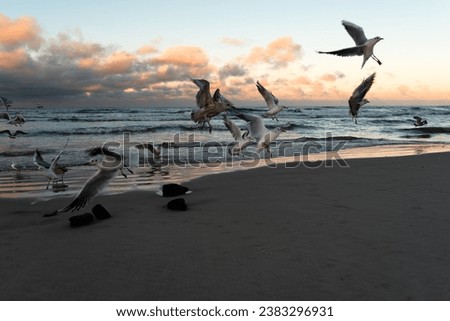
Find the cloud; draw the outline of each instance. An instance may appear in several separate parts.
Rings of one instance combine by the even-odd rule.
[[[158,50],[155,46],[149,45],[145,45],[137,50],[137,54],[142,55],[149,55],[154,54],[158,52]]]
[[[240,46],[244,44],[244,41],[238,39],[225,37],[221,39],[221,42],[227,45],[234,46]]]
[[[225,79],[229,77],[237,77],[244,76],[248,73],[247,72],[246,68],[241,65],[237,64],[227,64],[225,65],[219,69],[218,73],[219,77],[221,80]]]
[[[247,64],[269,63],[274,68],[282,68],[286,67],[289,63],[293,62],[301,58],[302,54],[302,50],[301,45],[294,43],[291,37],[283,37],[275,40],[270,43],[265,47],[254,47],[246,59]]]
[[[323,74],[320,78],[321,80],[329,82],[333,82],[339,79],[341,79],[345,77],[345,75],[341,72],[338,71],[333,73],[329,73]]]
[[[40,33],[41,29],[35,19],[31,17],[21,17],[15,20],[13,20],[4,15],[0,13],[0,45],[7,49],[13,49],[18,47],[25,46],[33,50],[37,50],[41,46],[42,40]]]

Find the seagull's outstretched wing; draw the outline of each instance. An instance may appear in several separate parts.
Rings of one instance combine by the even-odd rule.
[[[362,46],[359,46],[351,47],[333,51],[318,51],[318,53],[323,54],[330,54],[344,57],[351,56],[359,56],[364,54],[364,46],[360,45]]]
[[[413,116],[413,118],[417,120],[417,122],[419,122],[423,119],[422,118],[417,116]]]
[[[362,81],[362,83],[354,90],[352,96],[349,98],[358,102],[362,101],[362,100],[370,89],[374,81],[376,73],[374,73]]]
[[[232,135],[235,140],[238,141],[242,139],[242,134],[240,129],[235,123],[230,120],[225,116],[222,117],[224,118],[223,120],[225,125]]]
[[[254,115],[238,113],[236,116],[248,122],[247,128],[248,130],[248,136],[257,140],[258,142],[268,131],[268,130],[265,126],[261,117]]]
[[[69,140],[69,138],[68,138],[65,145],[64,146],[55,158],[50,165],[50,168],[49,168],[51,172],[54,172],[57,165],[58,159],[59,161],[60,156],[62,153],[66,148],[68,144]]]
[[[11,135],[13,134],[9,131],[11,130],[2,130],[4,131],[0,131],[0,134],[5,133],[9,134],[7,135]]]
[[[78,194],[75,198],[69,205],[62,209],[56,212],[65,212],[69,211],[73,212],[78,210],[84,207],[89,201],[100,193],[110,182],[117,174],[117,170],[103,170],[99,169],[86,183]]]
[[[210,84],[207,80],[203,79],[191,79],[191,81],[195,83],[199,88],[199,90],[197,94],[196,93],[196,97],[197,107],[202,108],[209,104],[212,100],[212,97],[210,91]]]
[[[363,101],[364,98],[367,93],[370,89],[374,81],[376,73],[374,73],[364,80],[362,82],[358,87],[356,87],[348,101],[350,109],[352,116],[356,116],[360,107],[365,103],[369,102],[367,101]]]
[[[352,38],[357,46],[365,44],[367,41],[363,28],[355,24],[348,21],[343,20],[342,23],[344,27],[348,33]]]
[[[276,106],[279,102],[278,98],[275,96],[262,85],[257,80],[256,85],[257,89],[264,99],[266,103],[269,108],[269,110],[272,109],[276,108],[278,106]]]
[[[221,94],[220,89],[216,89],[213,96],[213,101],[218,102],[232,108],[236,108],[235,107],[232,102],[227,99]]]
[[[51,167],[50,166],[51,164],[45,161],[42,156],[38,149],[36,149],[33,158],[33,163],[36,164],[36,165],[47,169]]]

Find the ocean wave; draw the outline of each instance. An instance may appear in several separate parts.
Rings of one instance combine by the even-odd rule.
[[[414,128],[406,128],[402,130],[407,131],[414,131],[423,133],[436,134],[450,134],[450,127],[416,127]]]

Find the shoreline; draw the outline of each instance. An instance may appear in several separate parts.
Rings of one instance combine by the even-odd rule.
[[[329,151],[304,155],[270,158],[263,158],[255,160],[233,160],[233,162],[201,163],[188,165],[172,164],[160,166],[161,165],[133,168],[134,174],[125,179],[119,176],[103,191],[102,195],[110,195],[126,193],[137,191],[157,191],[161,185],[168,183],[186,183],[209,175],[227,173],[264,167],[284,167],[311,166],[311,168],[335,166],[346,166],[346,160],[388,157],[399,157],[442,152],[450,152],[450,144],[406,144],[404,145],[381,145],[366,147],[357,147],[339,150],[338,152]],[[81,188],[89,177],[95,172],[97,168],[89,167],[71,168],[65,178],[69,188],[54,191],[45,189],[46,181],[37,170],[26,170],[26,179],[16,180],[16,176],[12,171],[4,172],[0,177],[0,199],[22,199],[32,201],[47,201],[57,198],[73,197]]]

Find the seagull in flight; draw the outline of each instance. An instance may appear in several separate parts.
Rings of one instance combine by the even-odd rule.
[[[421,118],[421,117],[416,116],[412,117],[415,119],[414,125],[417,127],[423,126],[427,124],[427,120]]]
[[[39,170],[50,170],[54,160],[52,160],[52,164],[49,163],[45,161],[40,152],[38,149],[36,149],[33,158],[33,162],[36,166],[37,165]],[[53,171],[56,176],[61,176],[61,182],[64,183],[63,179],[64,175],[68,170],[65,166],[63,166],[56,162]],[[53,177],[54,176],[50,174],[50,176],[52,176]]]
[[[8,111],[9,107],[11,107],[13,102],[11,101],[7,98],[3,96],[0,96],[0,103],[4,105],[5,106],[7,111]]]
[[[65,150],[68,144],[69,140],[68,138],[67,141],[65,145],[53,160],[49,167],[48,167],[44,165],[49,164],[43,160],[42,157],[38,151],[36,149],[35,154],[33,158],[34,163],[37,164],[41,163],[41,164],[45,166],[38,165],[44,176],[48,179],[48,183],[46,189],[48,189],[51,182],[52,184],[52,188],[55,184],[55,183],[58,179],[58,173],[56,172],[57,164],[63,151]]]
[[[2,130],[4,131],[0,131],[0,135],[2,133],[7,133],[10,139],[16,139],[19,134],[23,135],[28,134],[24,132],[19,130],[12,132],[9,130]]]
[[[323,54],[331,54],[340,56],[344,57],[349,56],[363,56],[363,62],[361,68],[363,68],[366,62],[370,58],[374,59],[380,66],[382,64],[380,60],[373,54],[374,46],[380,41],[384,39],[378,36],[370,39],[366,38],[363,28],[351,22],[343,20],[342,23],[344,27],[355,42],[356,46],[333,51],[318,51],[318,53]]]
[[[7,120],[7,124],[11,124],[17,126],[17,125],[22,126],[26,121],[23,115],[19,113],[14,116],[14,118],[11,117],[9,113],[5,112],[1,112],[0,114],[0,118],[6,119]]]
[[[282,127],[278,127],[272,130],[270,130],[265,126],[261,117],[254,115],[238,113],[236,116],[243,120],[247,121],[247,132],[242,135],[242,138],[246,138],[246,137],[254,139],[257,143],[257,147],[256,152],[258,153],[263,150],[267,150],[271,158],[272,155],[270,148],[270,144],[277,139],[281,132],[285,132],[287,130]]]
[[[225,116],[224,114],[223,119],[225,125],[232,135],[236,142],[236,145],[232,147],[232,148],[228,150],[231,155],[237,155],[243,151],[247,146],[253,143],[253,141],[247,137],[243,137],[243,134],[242,134],[240,129],[235,123],[228,119],[226,115]]]
[[[77,195],[69,205],[52,213],[46,214],[43,216],[46,217],[53,216],[63,212],[71,211],[72,212],[77,211],[86,206],[89,201],[101,193],[112,180],[116,177],[119,170],[123,176],[127,178],[123,171],[124,168],[128,170],[132,175],[134,173],[123,164],[123,157],[119,154],[114,152],[103,146],[104,147],[98,147],[92,148],[89,152],[89,156],[96,156],[101,155],[105,156],[101,162],[94,159],[89,163],[97,165],[98,171],[90,178],[89,178]]]
[[[376,73],[374,73],[371,75],[362,81],[362,82],[353,92],[351,96],[348,101],[349,107],[349,111],[352,116],[352,118],[357,125],[357,115],[360,107],[370,102],[364,98],[367,93],[370,89],[374,81]]]
[[[201,124],[201,128],[203,128],[206,122],[209,127],[209,131],[211,134],[212,128],[210,121],[213,117],[221,113],[231,109],[235,108],[233,104],[228,100],[220,93],[220,89],[216,89],[213,96],[211,96],[210,89],[210,84],[207,80],[203,79],[190,79],[199,87],[199,91],[196,95],[196,103],[199,108],[191,113],[191,118],[195,123]]]
[[[256,85],[257,89],[264,99],[268,107],[268,112],[267,112],[261,115],[264,117],[271,117],[272,119],[276,119],[278,122],[278,118],[275,116],[284,109],[288,109],[287,108],[286,106],[280,106],[278,105],[279,101],[277,97],[275,96],[269,91],[258,81],[257,80]]]

